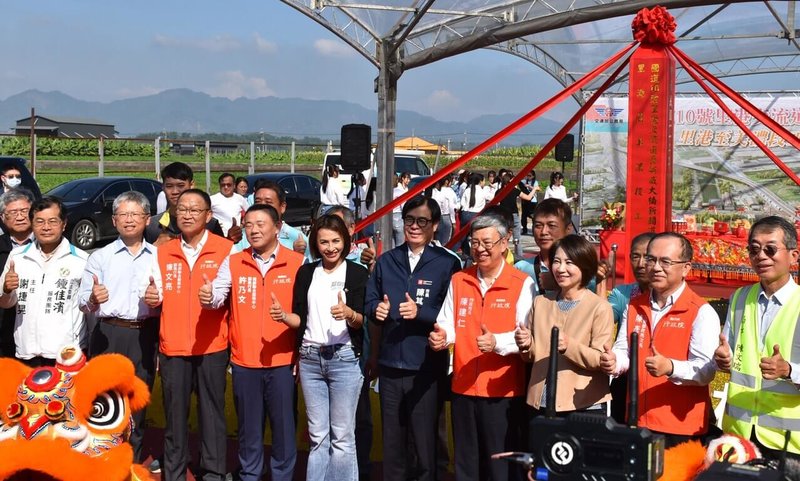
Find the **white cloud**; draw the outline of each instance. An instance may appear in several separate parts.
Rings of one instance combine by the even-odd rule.
[[[425,101],[425,105],[427,106],[426,110],[433,110],[446,108],[448,109],[459,108],[461,105],[461,100],[448,90],[435,90],[429,94]]]
[[[215,53],[227,52],[239,49],[242,46],[238,40],[228,35],[217,35],[207,38],[180,38],[172,37],[160,34],[154,35],[153,42],[159,46],[172,48],[191,49],[197,49]]]
[[[348,57],[355,56],[356,52],[352,47],[340,41],[328,39],[319,39],[314,42],[314,47],[317,52],[325,56],[336,57]]]
[[[210,89],[208,93],[213,96],[223,97],[234,99],[242,97],[251,98],[255,98],[275,95],[275,93],[267,84],[265,79],[258,77],[248,77],[241,71],[238,70],[221,72],[216,76],[220,82]]]
[[[276,43],[269,41],[265,39],[258,33],[253,33],[254,40],[257,51],[262,53],[269,54],[277,52],[278,48]]]

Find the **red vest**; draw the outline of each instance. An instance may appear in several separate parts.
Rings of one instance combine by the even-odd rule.
[[[485,324],[488,330],[494,333],[510,332],[516,330],[516,308],[518,296],[528,275],[510,266],[506,265],[498,278],[484,296],[481,295],[477,273],[477,267],[473,266],[455,274],[452,279],[454,323],[456,336],[454,352],[454,369],[452,383],[453,392],[465,395],[484,397],[512,397],[525,395],[525,374],[524,363],[518,355],[501,356],[493,352],[483,353],[478,350],[476,338],[482,334],[481,323]]]
[[[635,329],[639,336],[639,346],[630,346],[631,349],[638,348],[639,392],[638,408],[640,426],[664,433],[684,435],[698,435],[708,431],[708,413],[711,405],[708,386],[687,386],[674,384],[665,376],[657,378],[650,375],[645,367],[645,359],[652,355],[651,344],[655,346],[659,353],[668,358],[683,361],[688,359],[692,328],[700,307],[707,302],[686,286],[683,292],[669,311],[661,319],[651,335],[652,316],[649,293],[643,293],[631,300],[628,310],[627,325],[627,335],[630,340],[630,335]]]
[[[163,297],[160,326],[160,336],[159,348],[162,353],[172,356],[187,356],[213,353],[228,349],[227,305],[217,310],[202,309],[199,299],[199,291],[204,283],[203,274],[212,281],[216,276],[220,265],[231,250],[232,241],[208,232],[207,240],[195,263],[194,268],[190,269],[182,249],[180,236],[158,247],[158,261],[161,272]]]
[[[283,323],[274,321],[268,312],[272,303],[271,293],[275,294],[284,311],[292,312],[293,290],[297,270],[304,262],[303,255],[281,246],[266,275],[262,277],[260,269],[252,256],[252,247],[230,257],[231,287],[230,300],[231,312],[230,327],[231,361],[240,366],[254,368],[286,366],[292,363],[296,345],[296,332]]]

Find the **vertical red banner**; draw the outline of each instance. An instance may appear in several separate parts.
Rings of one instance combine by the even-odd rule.
[[[627,178],[625,230],[626,234],[625,256],[632,238],[643,232],[661,232],[671,229],[674,117],[675,79],[675,62],[663,45],[642,44],[632,55],[630,59]],[[626,283],[633,280],[632,272],[626,272]]]

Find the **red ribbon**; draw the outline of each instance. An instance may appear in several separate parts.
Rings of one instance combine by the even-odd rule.
[[[800,140],[771,118],[727,86],[718,79],[706,71],[679,49],[669,45],[668,49],[689,74],[718,105],[726,114],[783,172],[797,184],[800,185],[800,178],[767,147],[742,120],[737,117],[732,111],[708,85],[702,80],[705,79],[718,88],[727,96],[760,122],[778,134],[796,148],[800,149]]]
[[[580,108],[570,119],[537,154],[530,163],[523,167],[517,175],[505,186],[495,194],[494,198],[488,203],[485,208],[495,205],[514,189],[525,177],[529,171],[533,169],[554,147],[564,136],[583,116],[588,109],[592,107],[599,96],[606,91],[609,86],[614,82],[620,73],[628,64],[630,58],[626,58],[611,75]],[[447,248],[453,248],[469,231],[471,222],[478,216],[476,216],[456,232],[447,244]]]
[[[399,197],[390,201],[356,225],[354,232],[358,232],[378,220],[394,208],[420,193],[440,180],[454,172],[461,166],[474,158],[506,137],[512,134],[543,114],[562,101],[592,81],[631,50],[637,44],[633,42],[621,50],[573,84],[515,121],[505,128],[468,152],[455,161],[446,166]]]
[[[673,16],[663,6],[656,6],[651,9],[644,8],[637,13],[631,25],[633,36],[636,41],[645,44],[651,44],[672,45],[677,41],[674,32],[676,28],[676,23]]]

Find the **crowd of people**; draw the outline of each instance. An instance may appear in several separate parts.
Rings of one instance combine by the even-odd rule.
[[[256,182],[250,202],[233,174],[219,176],[220,192],[212,196],[194,186],[192,170],[178,161],[162,169],[165,211],[152,217],[148,198],[137,192],[125,192],[113,201],[113,221],[120,238],[88,255],[65,239],[66,207],[56,198],[35,199],[25,190],[11,186],[0,198],[5,233],[0,237],[3,318],[0,353],[35,367],[53,365],[63,345],[76,344],[93,356],[113,351],[127,356],[149,388],[160,375],[166,421],[162,456],[154,466],[166,480],[185,480],[189,462],[188,417],[192,393],[197,396],[200,440],[199,467],[204,480],[242,479],[293,480],[297,457],[297,380],[308,420],[309,452],[305,479],[369,480],[372,439],[369,386],[375,380],[379,385],[383,480],[439,480],[449,460],[444,402],[451,401],[455,476],[458,481],[523,479],[522,471],[490,455],[526,448],[529,421],[549,408],[561,416],[578,411],[609,414],[625,422],[625,374],[635,368],[639,374],[638,424],[665,435],[668,446],[715,435],[708,385],[719,370],[731,373],[722,430],[753,440],[768,457],[779,457],[788,430],[788,457],[800,460],[800,293],[790,271],[799,256],[795,226],[781,217],[764,217],[753,224],[748,237],[748,256],[760,282],[735,291],[723,328],[715,310],[686,283],[694,252],[686,237],[672,232],[643,234],[633,239],[629,255],[636,282],[606,291],[608,268],[589,241],[571,232],[572,212],[553,180],[551,196],[536,203],[535,175],[513,191],[513,201],[483,209],[491,195],[480,174],[465,175],[452,188],[448,179],[404,203],[393,216],[395,247],[378,254],[370,243],[353,238],[357,220],[332,170],[323,186],[333,203],[314,222],[308,236],[281,221],[287,205],[283,189],[269,179]],[[238,467],[229,475],[226,460],[225,388],[229,371],[238,423]],[[540,253],[525,259],[513,252],[527,207],[533,213],[532,232]],[[459,255],[444,247],[459,210],[471,229]],[[547,397],[552,326],[559,326],[556,393]],[[136,463],[144,461],[142,446],[145,415],[138,413],[131,438]],[[496,191],[514,178],[509,172],[489,173]],[[267,419],[271,428],[269,460],[264,457],[264,430]],[[400,175],[396,192],[406,192],[408,178]],[[639,333],[638,345],[628,345],[631,332]],[[638,365],[630,365],[632,350],[638,351]]]

